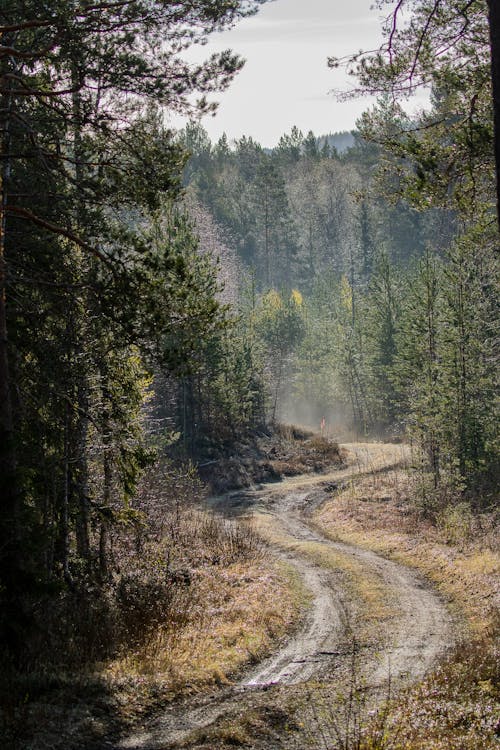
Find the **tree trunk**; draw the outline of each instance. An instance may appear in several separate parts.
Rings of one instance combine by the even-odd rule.
[[[489,10],[489,19],[491,59],[492,94],[493,102],[494,128],[494,148],[496,172],[497,218],[500,229],[500,0],[488,0]]]
[[[61,523],[61,547],[62,563],[64,579],[70,588],[74,587],[69,565],[70,543],[69,509],[70,495],[70,485],[71,481],[70,472],[70,407],[67,403],[66,410],[64,436],[64,481],[60,525]]]
[[[7,278],[7,265],[5,255],[5,236],[6,222],[5,209],[7,166],[8,156],[2,147],[2,154],[5,158],[4,167],[0,176],[0,487],[3,500],[2,516],[6,527],[10,530],[10,535],[14,537],[18,514],[18,496],[15,479],[16,462],[14,448],[14,437],[10,374],[8,350],[7,311],[7,296],[6,292]],[[6,542],[2,538],[2,547]]]
[[[89,389],[86,359],[81,360],[85,363],[76,385],[78,406],[76,432],[76,474],[75,489],[77,496],[78,512],[76,520],[76,532],[77,550],[80,557],[84,559],[88,570],[91,564],[89,529],[90,520],[88,496],[89,473],[88,464]],[[71,68],[73,93],[72,98],[74,166],[74,174],[77,193],[76,200],[76,219],[79,232],[83,235],[85,231],[85,203],[82,192],[82,186],[84,181],[83,166],[84,158],[82,140],[82,104],[79,86],[81,78],[77,61],[73,59]],[[79,310],[77,305],[75,309],[75,334],[76,348],[78,352],[86,352],[88,348],[87,316],[89,311],[85,292],[83,298],[83,309]],[[81,262],[81,275],[87,276],[90,259]]]
[[[88,569],[90,569],[91,561],[89,532],[90,520],[89,506],[88,465],[87,455],[88,445],[88,420],[89,403],[87,385],[87,378],[83,375],[78,384],[78,409],[76,429],[76,452],[77,460],[76,464],[75,489],[77,497],[78,511],[75,521],[76,538],[78,555],[85,561]]]
[[[22,580],[23,563],[20,514],[20,495],[18,486],[12,399],[12,389],[8,345],[7,304],[7,263],[5,251],[6,245],[6,211],[8,187],[10,176],[10,116],[12,105],[11,94],[2,96],[0,104],[3,115],[0,125],[0,155],[2,159],[2,166],[0,170],[0,493],[1,503],[0,526],[0,595],[1,601],[0,636],[15,657],[23,650],[23,629],[25,624],[19,597],[28,582]],[[10,82],[5,78],[1,78],[2,88],[9,88]]]

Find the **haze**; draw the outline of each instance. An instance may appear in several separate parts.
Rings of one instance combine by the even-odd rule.
[[[212,139],[216,140],[225,132],[230,139],[249,134],[265,146],[275,146],[281,135],[295,125],[305,132],[312,130],[317,134],[353,129],[357,118],[370,102],[366,99],[339,103],[331,91],[335,88],[347,89],[351,84],[343,71],[332,70],[327,67],[327,58],[332,55],[341,56],[363,49],[373,49],[381,40],[381,16],[379,11],[370,9],[370,0],[307,0],[275,0],[265,4],[256,16],[242,21],[231,31],[214,34],[207,45],[193,48],[188,55],[191,60],[202,60],[213,52],[230,48],[246,59],[245,66],[227,91],[219,95],[220,106],[215,117],[205,117],[202,122]],[[178,127],[182,122],[175,118],[171,123]]]

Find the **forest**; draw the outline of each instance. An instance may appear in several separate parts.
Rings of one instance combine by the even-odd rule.
[[[377,95],[377,103],[365,112],[352,132],[337,132],[334,120],[319,133],[292,128],[270,149],[250,137],[211,141],[201,122],[244,64],[229,50],[192,65],[183,58],[187,48],[257,12],[264,0],[103,0],[3,0],[0,9],[0,489],[0,546],[1,730],[12,748],[105,747],[93,734],[56,741],[54,690],[74,700],[106,665],[119,663],[129,676],[153,672],[151,648],[173,655],[198,627],[203,609],[221,613],[238,585],[249,585],[269,569],[269,539],[255,528],[222,520],[205,508],[207,494],[241,487],[265,479],[280,479],[302,439],[317,457],[316,471],[345,458],[337,443],[383,442],[411,448],[411,512],[424,525],[443,523],[449,541],[456,541],[450,518],[494,537],[498,514],[499,445],[498,374],[499,224],[498,212],[500,36],[497,5],[480,0],[417,0],[389,4],[383,49],[328,63],[347,67],[356,83],[352,96]],[[284,610],[263,628],[256,654],[268,653],[299,623],[301,610],[280,575],[272,572],[266,595]],[[127,687],[136,722],[162,703],[152,686],[146,699],[135,682]],[[429,91],[429,107],[409,116],[404,103],[420,85]],[[196,679],[177,676],[164,689],[169,696],[194,694]],[[324,740],[317,748],[398,748],[403,744],[347,744]],[[165,125],[164,111],[186,114],[190,123],[177,131]],[[404,745],[409,748],[478,747],[473,731],[466,744]],[[247,646],[243,662],[233,654],[228,673],[259,657]],[[498,686],[489,672],[482,679],[488,701]],[[36,744],[37,721],[53,732]],[[224,668],[211,666],[211,685]],[[47,719],[39,706],[49,693]],[[227,747],[221,740],[195,747]]]

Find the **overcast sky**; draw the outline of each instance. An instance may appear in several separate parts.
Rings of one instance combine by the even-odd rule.
[[[231,140],[248,134],[265,146],[275,146],[281,135],[296,125],[306,133],[311,129],[317,134],[354,129],[356,119],[369,103],[366,99],[339,103],[330,90],[349,85],[345,73],[327,68],[327,56],[342,56],[362,49],[373,49],[380,41],[381,11],[370,10],[371,0],[274,0],[265,4],[256,16],[243,20],[232,30],[212,35],[208,45],[195,48],[195,59],[229,48],[246,59],[246,63],[227,91],[217,96],[220,103],[216,116],[203,118],[203,124],[213,141],[225,132]],[[177,119],[172,124],[180,126]]]

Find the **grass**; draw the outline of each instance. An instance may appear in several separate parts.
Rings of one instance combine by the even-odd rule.
[[[465,626],[460,642],[423,681],[392,702],[386,718],[384,743],[376,746],[394,750],[492,750],[497,747],[500,734],[499,627],[498,600],[500,564],[497,523],[493,514],[474,515],[466,504],[440,508],[431,519],[420,513],[415,479],[409,472],[399,468],[363,477],[327,501],[314,515],[314,521],[330,538],[370,549],[419,570],[441,592]],[[359,745],[360,750],[370,750],[373,746],[368,742],[371,725],[369,721]]]
[[[134,652],[101,664],[85,672],[34,673],[28,678],[11,686],[14,693],[24,692],[24,699],[6,708],[3,747],[64,749],[77,748],[136,723],[141,718],[177,698],[232,681],[243,667],[264,657],[296,622],[304,599],[297,582],[286,569],[262,558],[257,562],[236,563],[223,570],[203,572],[195,588],[203,607],[192,608],[190,618],[175,633],[160,627],[149,640]]]
[[[491,750],[498,748],[499,734],[499,717],[500,697],[498,649],[493,631],[488,636],[463,642],[438,667],[402,699],[395,702],[391,714],[391,733],[397,732],[400,742],[394,747],[415,750]]]
[[[370,474],[360,460],[358,472],[351,478],[346,474],[348,484],[315,513],[314,521],[328,537],[370,549],[417,569],[433,582],[467,624],[462,641],[418,685],[395,697],[387,695],[388,701],[376,712],[366,705],[363,684],[355,678],[344,696],[336,695],[335,683],[310,686],[314,694],[305,695],[300,686],[282,699],[286,714],[295,716],[280,728],[279,738],[295,748],[313,747],[322,750],[491,750],[498,748],[499,666],[497,639],[499,632],[494,616],[499,567],[494,519],[471,517],[466,508],[442,510],[431,520],[422,516],[415,495],[415,483],[405,467],[404,446],[394,461],[387,446],[380,445],[375,449]],[[372,580],[361,562],[312,540],[299,541],[289,536],[279,520],[264,512],[256,516],[256,530],[270,543],[287,550],[293,550],[343,578],[354,599],[361,602],[356,625],[363,621],[368,622],[362,637],[368,642],[375,631],[382,632],[385,620],[393,614],[387,598],[391,590],[379,580]],[[274,738],[263,716],[262,707],[246,707],[243,715],[231,716],[189,738],[188,747],[221,748],[234,746],[253,747],[257,738],[264,748],[267,736],[271,747]],[[312,710],[314,726],[298,728],[302,721],[310,722]],[[310,482],[300,479],[301,486],[306,487]],[[281,700],[274,693],[271,701]],[[286,729],[294,724],[291,734]]]
[[[199,603],[183,627],[173,631],[167,626],[158,628],[150,642],[142,649],[112,662],[106,668],[108,674],[118,678],[130,675],[153,676],[164,683],[172,697],[213,684],[225,684],[242,665],[259,659],[266,654],[276,639],[280,638],[292,624],[296,615],[293,597],[287,596],[288,587],[286,576],[272,565],[261,562],[258,569],[251,563],[235,563],[224,569],[215,571],[201,570],[196,585],[196,595]]]
[[[343,694],[334,695],[323,685],[310,687],[307,697],[307,706],[303,706],[302,713],[306,720],[304,728],[306,739],[303,745],[320,750],[496,750],[500,731],[498,708],[499,695],[498,676],[498,650],[491,639],[463,644],[447,656],[440,665],[414,687],[393,697],[388,685],[385,702],[376,710],[368,710],[365,691],[354,668],[347,690]]]
[[[152,527],[155,533],[140,540],[140,557],[127,557],[107,599],[93,617],[81,623],[78,643],[97,644],[108,635],[112,642],[91,648],[101,656],[81,662],[74,659],[75,647],[53,651],[48,644],[38,657],[33,654],[29,673],[10,672],[1,685],[0,733],[3,738],[2,748],[68,750],[95,743],[124,730],[175,699],[234,681],[242,668],[266,656],[298,622],[307,598],[294,571],[272,560],[248,524],[224,520],[193,505],[178,502],[161,510]]]
[[[495,619],[495,596],[498,591],[499,558],[495,544],[497,536],[494,518],[484,516],[479,519],[466,508],[443,508],[431,519],[423,517],[416,496],[415,482],[405,467],[404,445],[393,458],[389,447],[381,445],[376,447],[371,465],[367,469],[362,460],[346,474],[347,485],[321,507],[314,515],[314,523],[330,538],[364,547],[417,569],[432,581],[466,624],[463,640],[418,684],[395,697],[387,695],[388,701],[377,711],[366,705],[363,683],[354,679],[345,695],[336,695],[335,683],[309,686],[313,693],[306,696],[300,686],[281,698],[286,714],[294,716],[292,733],[280,728],[280,742],[286,736],[287,747],[313,747],[319,750],[490,750],[498,748],[499,666],[497,640],[499,632]],[[256,516],[256,530],[270,543],[286,550],[300,551],[301,555],[342,577],[354,601],[360,601],[356,627],[365,620],[366,626],[361,639],[374,646],[370,636],[383,630],[383,622],[393,614],[390,602],[390,587],[370,576],[361,562],[311,539],[299,541],[289,536],[278,520],[265,512]],[[246,707],[244,715],[230,716],[189,739],[189,747],[219,748],[235,746],[253,747],[256,739],[265,747],[265,738],[274,739],[259,707]],[[301,721],[310,722],[312,710],[314,726],[300,728]],[[299,487],[317,483],[301,478]],[[272,701],[279,701],[277,694],[273,694]]]
[[[151,676],[163,683],[165,689],[172,698],[216,684],[228,684],[242,666],[261,660],[279,640],[293,627],[306,600],[301,583],[294,571],[282,564],[272,564],[267,558],[261,558],[257,567],[254,561],[234,564],[216,572],[206,569],[201,570],[197,594],[201,606],[181,629],[171,632],[168,628],[159,628],[146,648],[134,654],[128,654],[106,666],[107,673],[116,678],[131,676]]]
[[[324,683],[306,685],[305,699],[302,714],[306,720],[303,724],[306,746],[318,750],[387,750],[387,730],[391,701],[391,684],[387,686],[386,699],[381,709],[375,711],[370,707],[369,694],[366,690],[359,664],[357,644],[352,643],[348,678],[342,687],[335,689],[332,701],[332,686]]]

